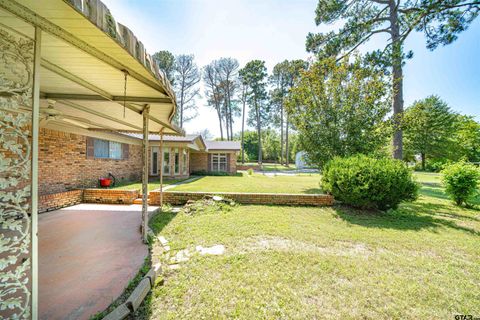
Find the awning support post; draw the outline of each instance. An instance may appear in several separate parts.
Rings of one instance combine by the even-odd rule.
[[[163,127],[160,131],[160,153],[161,157],[160,174],[160,211],[163,206],[163,167],[164,163],[163,144],[163,132],[164,128]]]
[[[39,125],[40,95],[40,71],[41,49],[41,40],[42,32],[39,27],[35,27],[35,39],[34,62],[33,91],[32,125],[32,151],[31,174],[31,231],[32,233],[31,238],[32,262],[31,266],[32,274],[32,282],[31,318],[34,320],[38,319],[38,166],[39,144]]]
[[[149,116],[149,112],[150,106],[146,105],[144,108],[142,113],[143,117],[143,140],[142,145],[143,149],[142,158],[143,167],[142,182],[142,235],[144,243],[147,243],[148,239],[147,237],[148,223],[148,173],[148,147],[149,139],[148,141],[149,132],[148,128]]]

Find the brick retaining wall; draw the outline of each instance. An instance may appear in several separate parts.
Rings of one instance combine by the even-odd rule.
[[[134,200],[138,198],[140,193],[139,190],[129,190],[107,189],[84,189],[83,202],[88,203],[118,204],[133,204]]]
[[[241,193],[219,192],[214,193],[210,192],[193,192],[171,191],[164,191],[163,196],[164,202],[174,205],[180,205],[184,204],[189,200],[199,200],[206,196],[219,195],[233,200],[241,204],[292,205],[319,206],[329,206],[333,205],[334,200],[333,196],[324,194],[291,194],[257,193]],[[153,191],[149,193],[150,204],[155,205],[160,205],[160,192],[156,191]]]
[[[83,199],[83,190],[73,190],[69,191],[43,195],[40,195],[38,201],[38,212],[40,213],[54,210],[65,207],[70,206],[81,203]]]

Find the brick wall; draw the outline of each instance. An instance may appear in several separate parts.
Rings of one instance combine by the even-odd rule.
[[[205,152],[194,152],[190,153],[190,173],[203,170],[207,171],[208,167],[208,154]]]
[[[139,190],[128,190],[106,189],[84,189],[83,198],[83,202],[88,203],[118,204],[133,204],[134,200],[138,198],[140,194]]]
[[[190,153],[190,173],[198,171],[211,171],[209,167],[209,162],[208,158],[209,154],[205,152],[199,152],[195,153]],[[237,170],[237,156],[236,152],[219,152],[217,153],[229,154],[229,174],[236,174]]]
[[[137,180],[141,178],[142,162],[141,158],[142,154],[140,145],[129,145],[129,158],[124,160],[102,159],[87,159],[86,154],[86,136],[52,130],[41,127],[39,139],[39,194],[48,194],[62,192],[73,189],[97,186],[99,177],[106,177],[110,171],[118,180]]]
[[[38,212],[40,213],[53,210],[81,203],[83,199],[83,190],[73,190],[69,191],[39,196],[38,203]]]
[[[324,194],[284,194],[262,193],[225,193],[193,192],[169,191],[165,191],[163,194],[164,203],[168,203],[174,205],[180,205],[184,204],[189,200],[199,200],[206,196],[219,195],[233,200],[239,203],[244,204],[291,205],[320,206],[331,206],[334,202],[333,196]],[[152,191],[149,196],[150,204],[155,205],[160,205],[160,192]]]

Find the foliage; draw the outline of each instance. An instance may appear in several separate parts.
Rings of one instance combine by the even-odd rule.
[[[191,173],[191,175],[196,176],[227,176],[231,175],[227,172],[219,171],[214,171],[198,170],[200,171],[195,171]]]
[[[413,181],[411,172],[404,163],[398,160],[386,158],[377,159],[362,155],[358,155],[347,158],[343,158],[337,157],[327,163],[324,169],[321,184],[323,190],[332,194],[337,199],[348,205],[366,209],[377,209],[384,210],[393,208],[394,209],[403,201],[412,201],[416,199],[418,190],[417,184]]]
[[[478,290],[480,247],[478,243],[480,228],[478,211],[453,205],[446,197],[440,184],[433,195],[430,187],[440,174],[420,173],[419,178],[424,184],[421,199],[412,203],[402,204],[399,209],[380,214],[341,207],[318,207],[242,205],[225,214],[190,216],[179,214],[160,214],[153,217],[152,222],[162,227],[153,230],[168,239],[173,253],[186,248],[194,250],[196,245],[209,246],[222,243],[226,248],[225,255],[212,257],[193,257],[178,270],[168,273],[165,285],[154,288],[150,307],[154,313],[141,319],[220,318],[251,319],[312,319],[319,318],[360,319],[424,319],[426,311],[434,319],[452,318],[452,310],[463,310],[467,313],[480,314],[480,307],[475,295]]]
[[[200,82],[201,78],[199,70],[194,60],[194,55],[179,55],[175,57],[174,71],[175,83],[175,89],[177,100],[178,111],[175,116],[180,127],[183,128],[184,123],[189,121],[197,115],[197,110],[198,108],[195,103],[195,99],[199,94],[198,82]]]
[[[307,69],[307,63],[302,60],[285,60],[274,66],[272,74],[269,79],[274,88],[270,92],[271,114],[272,112],[271,123],[276,127],[280,127],[280,164],[288,163],[291,158],[287,155],[290,153],[289,146],[289,131],[290,123],[288,114],[285,114],[285,103],[291,89],[300,75],[300,71]],[[285,153],[284,150],[284,144],[285,146]]]
[[[471,162],[480,162],[480,123],[476,122],[472,117],[462,115],[458,115],[455,124],[454,141],[457,148],[456,153],[463,157],[467,160]]]
[[[433,95],[422,100],[416,101],[405,111],[404,120],[404,125],[405,143],[406,149],[410,149],[415,154],[420,154],[422,159],[422,170],[426,169],[426,157],[439,158],[448,158],[451,153],[453,145],[453,135],[455,128],[456,115],[450,109],[446,103],[437,96]]]
[[[247,174],[250,176],[252,176],[254,172],[253,169],[249,168],[247,171]]]
[[[361,153],[368,154],[376,151],[384,145],[386,140],[383,128],[386,124],[384,120],[389,108],[388,90],[382,73],[361,65],[361,60],[357,57],[352,64],[346,61],[338,63],[331,59],[324,60],[315,63],[306,71],[302,73],[297,85],[291,91],[291,95],[287,103],[287,109],[293,123],[297,129],[301,143],[301,149],[306,151],[311,162],[321,167],[329,160],[336,156],[346,156]]]
[[[465,30],[472,21],[479,15],[480,2],[472,2],[465,0],[436,0],[414,1],[376,0],[319,0],[317,4],[315,21],[317,25],[329,25],[340,22],[340,29],[318,34],[308,33],[306,45],[308,51],[316,53],[320,58],[333,56],[342,59],[377,35],[386,35],[387,37],[382,48],[369,54],[369,58],[375,65],[392,70],[392,81],[394,124],[394,146],[393,150],[395,158],[402,158],[402,142],[401,117],[403,113],[403,72],[402,67],[405,59],[412,57],[413,53],[409,52],[405,54],[403,49],[404,43],[412,31],[424,32],[427,39],[427,47],[432,50],[439,45],[448,45],[457,39],[459,33]]]
[[[239,64],[237,60],[232,58],[221,58],[212,62],[203,68],[203,77],[205,84],[205,92],[207,99],[207,104],[216,110],[220,128],[221,140],[224,140],[224,126],[227,140],[233,140],[233,128],[234,118],[240,116],[240,107],[235,97],[240,85],[238,79],[238,72]]]
[[[249,125],[256,127],[258,138],[258,163],[262,164],[262,148],[261,133],[264,123],[268,122],[269,114],[269,106],[266,102],[267,98],[266,85],[267,71],[264,61],[256,60],[252,60],[245,65],[239,72],[243,82],[247,87],[247,100],[250,107],[247,122],[248,120]]]
[[[173,86],[175,83],[174,72],[175,62],[175,58],[173,54],[171,52],[164,50],[165,51],[160,51],[155,53],[152,57],[153,59],[158,65],[161,70],[165,72],[167,78]]]
[[[455,163],[448,166],[442,171],[443,175],[443,182],[445,185],[445,191],[457,205],[463,205],[461,204],[469,205],[469,201],[478,191],[478,181],[480,178],[480,172],[478,168],[473,165],[465,163],[463,160],[459,162]]]

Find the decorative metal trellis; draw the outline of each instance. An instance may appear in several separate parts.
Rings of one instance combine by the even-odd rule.
[[[32,288],[31,269],[31,187],[32,143],[31,139],[32,111],[32,96],[34,72],[34,41],[0,25],[0,319],[26,319],[31,317],[31,292]]]

